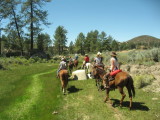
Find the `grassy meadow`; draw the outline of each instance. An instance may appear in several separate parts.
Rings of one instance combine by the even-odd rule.
[[[95,81],[92,79],[76,81],[72,80],[69,81],[67,95],[63,95],[61,91],[60,82],[56,77],[56,70],[58,66],[57,64],[49,63],[36,63],[25,66],[23,65],[12,66],[9,70],[0,70],[0,120],[103,120],[101,119],[110,120],[133,120],[137,119],[144,120],[156,120],[160,119],[160,94],[145,92],[140,89],[136,89],[136,95],[133,101],[133,110],[130,111],[128,108],[129,104],[129,100],[127,92],[125,88],[126,97],[123,104],[122,108],[118,107],[121,96],[117,90],[110,92],[110,97],[113,101],[114,104],[113,107],[108,103],[104,103],[103,101],[105,97],[105,91],[98,91],[95,85]]]

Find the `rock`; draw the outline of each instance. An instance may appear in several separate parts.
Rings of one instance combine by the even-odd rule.
[[[86,70],[77,70],[73,72],[72,73],[72,78],[75,80],[86,80],[87,78],[85,71]]]

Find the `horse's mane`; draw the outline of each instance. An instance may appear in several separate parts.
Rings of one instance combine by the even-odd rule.
[[[98,74],[100,74],[101,75],[106,73],[107,72],[103,69],[98,67],[96,69]]]

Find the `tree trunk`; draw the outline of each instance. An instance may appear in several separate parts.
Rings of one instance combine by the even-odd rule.
[[[30,31],[31,45],[31,53],[33,49],[33,1],[31,0],[30,6],[31,8],[31,18]]]
[[[58,50],[59,56],[60,54],[60,45],[59,43]]]
[[[23,54],[23,47],[22,38],[20,34],[19,27],[17,21],[16,14],[13,8],[13,4],[12,6],[12,10],[13,14],[16,27],[16,28],[18,35],[20,45],[21,51],[21,57]]]

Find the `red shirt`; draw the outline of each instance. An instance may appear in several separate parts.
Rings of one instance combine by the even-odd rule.
[[[84,58],[85,62],[89,62],[89,57],[87,56]]]

